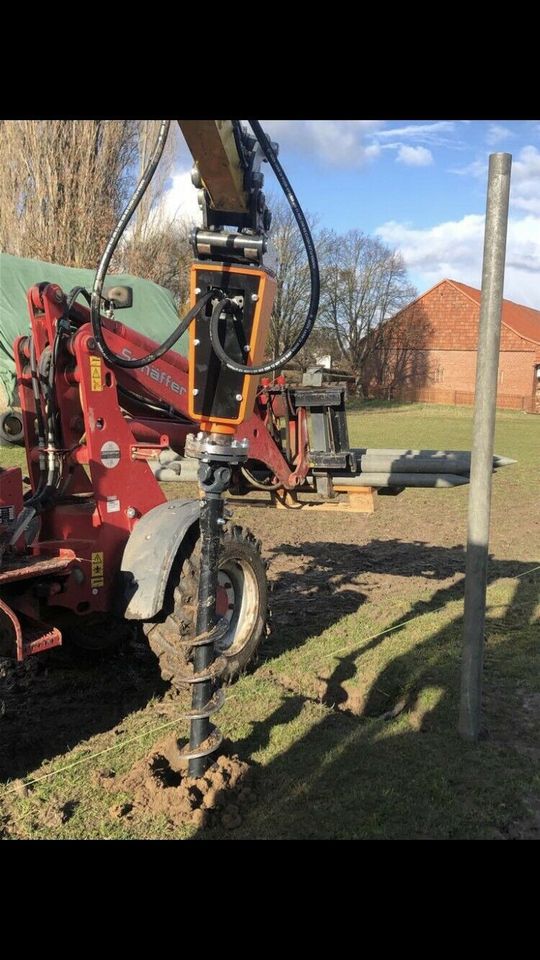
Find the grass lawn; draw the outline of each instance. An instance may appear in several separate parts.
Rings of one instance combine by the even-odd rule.
[[[540,417],[501,411],[497,416],[496,452],[519,460],[494,477],[485,658],[483,736],[477,745],[463,742],[457,733],[467,486],[446,491],[410,490],[396,498],[380,497],[373,516],[295,513],[238,506],[234,517],[261,537],[268,561],[274,626],[257,667],[230,688],[218,723],[242,759],[254,766],[257,801],[244,811],[236,830],[174,825],[166,816],[137,810],[119,819],[110,808],[132,799],[124,789],[114,790],[115,782],[162,739],[184,731],[177,699],[158,678],[153,661],[138,644],[92,658],[61,649],[14,671],[0,667],[0,731],[3,739],[0,829],[6,837],[441,838],[516,838],[540,836],[539,722],[540,514]],[[356,446],[471,449],[472,409],[426,405],[365,405],[350,412],[350,440]],[[20,461],[20,451],[0,447],[1,466]],[[182,487],[167,486],[169,495],[182,495]],[[102,788],[105,769],[113,791]],[[22,783],[47,776],[27,788]]]

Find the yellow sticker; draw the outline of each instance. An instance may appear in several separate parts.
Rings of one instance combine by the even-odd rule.
[[[91,554],[91,587],[99,587],[104,585],[104,556],[103,552],[95,552]]]
[[[100,357],[94,356],[90,356],[90,368],[91,390],[95,392],[98,391],[102,391],[101,361]]]

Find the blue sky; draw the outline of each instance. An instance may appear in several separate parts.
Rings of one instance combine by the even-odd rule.
[[[513,155],[512,181],[505,290],[506,297],[540,309],[540,120],[482,121],[264,120],[262,125],[280,145],[280,158],[304,208],[318,215],[320,224],[341,232],[355,228],[379,237],[392,248],[401,250],[414,283],[421,292],[446,276],[480,287],[488,156],[491,152],[506,151]],[[196,212],[195,192],[189,182],[190,157],[184,144],[180,149],[167,207],[188,216]],[[279,190],[267,165],[266,188],[271,191]]]

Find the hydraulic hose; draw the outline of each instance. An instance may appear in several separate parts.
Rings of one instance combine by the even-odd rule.
[[[189,312],[165,342],[144,358],[127,359],[111,351],[103,337],[100,309],[104,281],[112,256],[125,229],[148,188],[165,146],[171,121],[163,120],[150,159],[132,196],[111,236],[98,266],[91,297],[91,320],[94,337],[105,360],[111,364],[130,369],[140,368],[154,362],[166,353],[182,335],[195,317],[199,314],[215,291],[208,291]],[[308,310],[303,326],[294,344],[274,361],[250,366],[238,363],[227,355],[220,342],[218,326],[219,314],[214,309],[210,325],[210,337],[213,349],[223,365],[232,371],[245,375],[258,376],[276,371],[294,357],[306,342],[313,328],[317,313],[320,295],[320,281],[317,257],[310,229],[291,185],[268,138],[257,120],[249,120],[250,125],[288,201],[301,233],[307,254],[311,283],[311,292]]]
[[[240,364],[228,356],[220,342],[219,333],[219,318],[221,310],[214,309],[210,323],[210,339],[215,353],[224,366],[234,372],[252,376],[259,376],[275,371],[283,366],[298,353],[309,337],[314,325],[319,304],[320,292],[320,281],[318,261],[315,248],[310,230],[302,210],[291,185],[268,138],[257,120],[249,120],[250,125],[287,199],[300,230],[307,254],[311,283],[311,291],[309,307],[303,326],[295,342],[276,360],[255,365]]]
[[[141,358],[127,359],[113,352],[106,343],[102,332],[100,309],[104,281],[112,256],[125,229],[143,197],[151,181],[164,150],[170,125],[170,120],[163,120],[151,156],[132,197],[125,209],[109,240],[97,270],[91,297],[91,320],[93,333],[101,353],[107,362],[124,368],[137,369],[152,363],[164,355],[177,341],[187,329],[194,318],[205,306],[212,293],[211,290],[202,297],[165,341],[156,350]]]
[[[91,297],[91,320],[93,333],[101,353],[109,363],[131,368],[142,366],[152,362],[157,357],[147,357],[134,360],[127,360],[117,355],[108,348],[102,334],[100,308],[104,280],[113,254],[123,233],[144,195],[150,183],[164,150],[170,126],[170,120],[164,120],[161,124],[157,139],[148,163],[130,200],[123,212],[108,242],[97,269]]]
[[[283,488],[283,483],[280,482],[276,483],[266,484],[257,480],[249,470],[241,465],[240,470],[243,476],[248,480],[251,485],[257,489],[266,491],[267,492],[272,492]]]

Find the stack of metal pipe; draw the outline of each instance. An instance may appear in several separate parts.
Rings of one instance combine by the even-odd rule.
[[[353,448],[352,453],[356,456],[357,473],[335,470],[329,470],[335,485],[344,484],[351,486],[370,486],[374,488],[405,488],[409,487],[432,488],[448,488],[470,483],[471,452],[463,451],[418,450],[385,448]],[[167,449],[161,453],[158,461],[149,463],[157,479],[162,482],[197,482],[198,461],[183,457]],[[511,458],[493,455],[493,470],[517,462]],[[313,477],[308,475],[308,481],[313,482]]]
[[[437,488],[452,487],[467,484],[470,478],[471,453],[467,451],[451,450],[446,451],[426,449],[420,450],[389,448],[354,448],[352,452],[356,455],[358,473],[352,476],[342,472],[333,475],[334,483],[371,486],[375,488],[394,487],[433,487]],[[511,458],[493,455],[493,470],[517,462]]]

